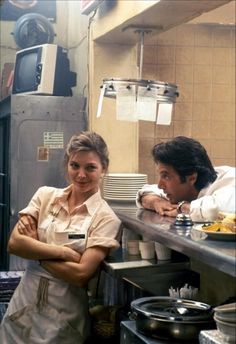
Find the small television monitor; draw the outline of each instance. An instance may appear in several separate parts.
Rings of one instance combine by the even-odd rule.
[[[59,46],[54,44],[44,44],[42,45],[34,46],[21,50],[16,53],[12,90],[12,94],[48,95],[63,96],[71,96],[72,92],[71,87],[76,86],[76,73],[70,71],[70,65],[66,50]]]

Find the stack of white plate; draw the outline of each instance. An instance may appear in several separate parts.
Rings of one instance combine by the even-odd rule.
[[[106,200],[119,201],[131,201],[135,200],[136,196],[138,190],[142,188],[143,185],[147,183],[147,174],[123,173],[110,173],[105,175],[103,183],[103,196]]]

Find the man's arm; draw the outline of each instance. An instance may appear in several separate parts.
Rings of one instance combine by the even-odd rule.
[[[142,203],[141,205],[141,200],[144,195],[150,195],[150,194],[158,196],[166,199],[166,195],[164,194],[163,190],[159,189],[156,184],[146,184],[139,190],[138,191],[136,195],[136,205],[139,207],[143,207]],[[149,206],[151,206],[150,204]]]
[[[139,207],[143,207],[143,208],[155,211],[161,215],[163,216],[163,215],[175,217],[177,214],[177,210],[176,212],[177,205],[173,204],[170,203],[165,194],[156,184],[146,184],[137,192],[136,201],[136,205]]]
[[[143,208],[156,211],[158,213],[163,216],[167,216],[176,217],[177,215],[177,209],[178,205],[176,204],[171,204],[168,200],[161,197],[157,195],[151,194],[145,194],[141,197],[140,202]]]

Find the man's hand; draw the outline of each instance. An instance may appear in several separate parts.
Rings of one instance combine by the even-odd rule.
[[[156,195],[150,194],[148,194],[141,197],[141,203],[144,208],[156,211],[158,213],[163,216],[165,215],[166,216],[176,217],[177,215],[177,204],[171,204],[170,201],[167,200]]]
[[[38,240],[37,227],[37,222],[32,216],[28,215],[21,215],[21,216],[17,224],[17,227],[20,234],[25,235],[34,239]]]

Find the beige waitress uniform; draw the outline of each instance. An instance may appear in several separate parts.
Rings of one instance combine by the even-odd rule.
[[[89,333],[90,325],[88,311],[88,300],[86,288],[79,288],[56,278],[42,268],[37,261],[29,261],[27,268],[10,302],[0,328],[0,344],[7,344],[79,344],[83,344]],[[65,189],[58,189],[50,187],[41,187],[35,194],[26,208],[22,210],[19,214],[30,214],[37,220],[39,240],[46,243],[60,245],[67,245],[82,253],[86,248],[98,245],[112,249],[120,246],[117,240],[119,233],[120,221],[109,206],[101,197],[99,192],[90,197],[84,204],[76,208],[73,214],[69,215],[67,199],[72,187],[70,186]]]

